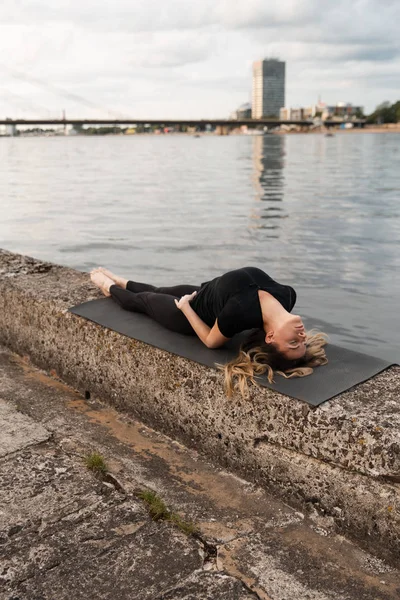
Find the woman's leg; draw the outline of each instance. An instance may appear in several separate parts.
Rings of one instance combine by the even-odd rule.
[[[115,282],[115,284],[124,289],[126,289],[126,286],[128,282],[128,280],[113,273],[107,269],[103,268],[104,267],[100,267],[96,269],[93,270],[95,271],[99,271],[104,274]]]
[[[185,335],[196,335],[193,329],[183,313],[176,307],[174,299],[181,297],[156,291],[132,291],[129,289],[123,289],[115,285],[111,285],[109,290],[112,297],[123,309],[146,314],[166,328]],[[138,284],[145,286],[147,284]],[[163,288],[155,288],[159,290]]]
[[[125,279],[116,275],[107,269],[101,267],[97,269],[110,278],[114,280],[115,284],[124,289],[127,289],[135,293],[147,291],[158,293],[171,295],[179,298],[184,295],[192,293],[199,290],[201,286],[197,286],[188,284],[182,284],[177,286],[163,287],[156,287],[150,284],[140,283]]]
[[[188,284],[183,284],[175,286],[165,287],[156,287],[152,285],[143,283],[135,282],[130,280],[127,282],[126,289],[135,293],[146,292],[146,291],[155,293],[160,294],[164,294],[172,296],[179,298],[187,294],[191,294],[195,291],[199,290],[201,286],[197,286]]]
[[[183,313],[175,306],[175,299],[179,299],[183,295],[198,290],[199,286],[186,286],[184,285],[167,288],[156,288],[148,284],[143,284],[127,281],[135,290],[124,289],[118,285],[100,269],[94,269],[91,273],[91,281],[100,288],[106,296],[110,296],[125,309],[146,314],[165,327],[171,330],[187,335],[197,335]]]
[[[110,286],[116,283],[110,278],[98,269],[93,269],[90,274],[90,278],[93,283],[102,291],[105,296],[109,296],[111,295],[109,290]]]

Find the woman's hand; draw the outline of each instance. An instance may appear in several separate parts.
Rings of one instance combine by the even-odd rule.
[[[183,311],[188,306],[190,301],[194,298],[197,293],[195,290],[192,294],[188,294],[183,296],[179,299],[179,301],[176,299],[174,300],[177,307],[179,309]]]

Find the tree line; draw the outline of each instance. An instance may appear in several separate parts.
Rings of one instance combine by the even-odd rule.
[[[390,104],[390,102],[386,101],[376,107],[375,111],[367,117],[367,124],[373,124],[396,123],[400,122],[400,101],[395,102],[394,104]]]

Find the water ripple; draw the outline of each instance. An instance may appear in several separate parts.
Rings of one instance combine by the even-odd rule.
[[[158,285],[179,282],[198,283],[229,269],[248,264],[261,267],[280,280],[294,286],[298,293],[298,310],[312,315],[314,322],[330,330],[332,342],[389,358],[400,357],[398,334],[398,309],[400,293],[400,172],[398,168],[399,135],[393,134],[346,134],[328,138],[318,135],[204,137],[200,140],[184,136],[146,136],[86,138],[0,138],[0,196],[1,200],[0,247],[87,270],[100,263],[130,278],[152,282]]]

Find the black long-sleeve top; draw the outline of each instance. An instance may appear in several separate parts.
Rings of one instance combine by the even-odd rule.
[[[217,319],[219,329],[225,337],[230,338],[241,331],[254,328],[263,328],[263,321],[258,290],[263,290],[268,292],[276,298],[289,313],[296,303],[296,292],[292,287],[278,283],[260,269],[253,267],[245,267],[233,270],[202,284],[200,289],[194,298],[190,303],[193,309],[208,326],[212,327]]]

